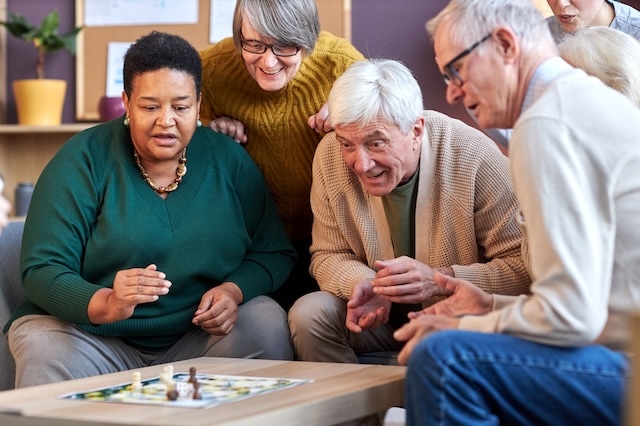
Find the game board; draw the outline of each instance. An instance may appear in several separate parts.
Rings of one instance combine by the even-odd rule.
[[[197,374],[193,371],[189,373],[180,372],[175,374],[171,374],[169,378],[175,386],[177,396],[174,401],[168,397],[168,390],[174,385],[168,385],[167,378],[162,375],[141,381],[138,372],[134,373],[133,381],[113,386],[63,395],[59,398],[75,400],[87,400],[103,402],[160,405],[165,406],[195,408],[209,407],[220,404],[288,388],[313,381],[312,380],[223,375],[203,374]],[[195,392],[198,399],[193,398]],[[193,381],[198,382],[194,387]]]

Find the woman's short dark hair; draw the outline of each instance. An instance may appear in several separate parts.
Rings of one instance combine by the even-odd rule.
[[[201,92],[202,68],[201,61],[198,51],[185,39],[177,35],[156,31],[154,31],[137,39],[135,43],[130,46],[124,57],[123,76],[124,90],[129,97],[133,89],[133,79],[141,74],[162,69],[169,69],[184,72],[192,76],[198,98]]]

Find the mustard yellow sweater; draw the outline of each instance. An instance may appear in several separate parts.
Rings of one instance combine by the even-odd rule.
[[[316,113],[326,101],[333,83],[353,62],[365,58],[348,41],[322,31],[314,51],[303,59],[297,75],[280,91],[271,92],[263,90],[249,74],[230,37],[201,51],[203,69],[202,102],[200,116],[204,123],[221,116],[232,117],[244,123],[248,141],[246,149],[262,171],[268,186],[274,197],[287,231],[293,242],[310,241],[312,217],[309,201],[311,182],[311,166],[314,153],[321,136],[309,127],[307,121],[308,117]]]

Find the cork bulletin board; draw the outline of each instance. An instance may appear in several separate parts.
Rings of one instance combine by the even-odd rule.
[[[100,26],[84,27],[77,38],[76,69],[76,121],[99,121],[98,105],[100,98],[105,94],[107,81],[108,43],[113,42],[134,42],[137,38],[154,30],[164,31],[180,35],[192,43],[195,48],[199,50],[209,45],[209,28],[211,0],[198,0],[198,19],[196,24],[174,25],[139,25],[117,26]],[[321,28],[341,37],[350,38],[350,16],[351,0],[317,0]],[[85,0],[76,0],[76,25],[84,26],[85,6]]]

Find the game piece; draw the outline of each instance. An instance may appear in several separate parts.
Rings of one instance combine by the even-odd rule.
[[[175,388],[179,395],[179,397],[185,399],[190,398],[193,392],[193,387],[190,383],[186,382],[182,382],[178,381],[176,384]]]
[[[163,368],[163,372],[167,374],[170,379],[173,380],[174,372],[174,370],[173,365],[167,365]]]
[[[168,400],[172,401],[176,401],[178,399],[179,395],[178,391],[174,388],[167,391],[167,396]]]
[[[197,382],[193,383],[193,389],[192,399],[197,400],[203,399],[199,391],[200,384],[196,381]]]
[[[133,376],[131,386],[131,390],[134,395],[136,394],[140,394],[142,390],[141,374],[139,371],[135,371],[134,373],[133,371]]]
[[[196,373],[196,368],[194,367],[190,367],[189,370],[189,378],[187,382],[188,383],[193,383],[197,382]]]

